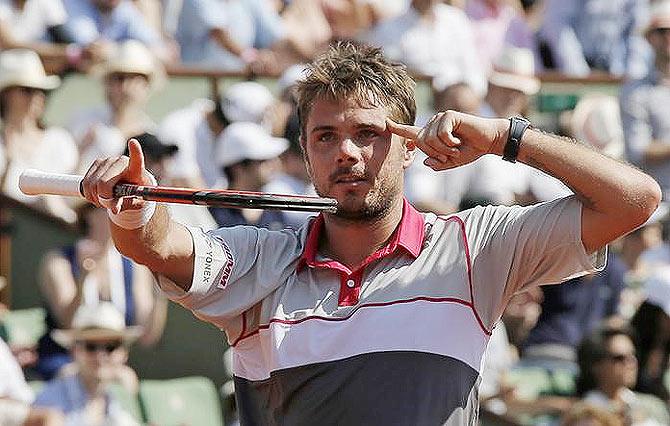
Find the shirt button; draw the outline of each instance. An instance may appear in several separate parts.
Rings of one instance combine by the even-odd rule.
[[[349,288],[353,288],[355,285],[355,281],[351,279],[349,279],[346,283],[346,284]]]

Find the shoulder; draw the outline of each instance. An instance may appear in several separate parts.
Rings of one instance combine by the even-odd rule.
[[[69,394],[68,389],[78,385],[76,376],[69,376],[66,377],[54,379],[48,382],[37,396],[34,402],[34,405],[38,406],[65,408],[67,395]]]

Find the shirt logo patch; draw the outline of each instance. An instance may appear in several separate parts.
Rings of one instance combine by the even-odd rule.
[[[222,270],[221,277],[216,287],[223,290],[226,286],[231,275],[234,264],[234,260],[232,252],[227,244],[222,239],[217,237],[217,240],[221,243],[226,258],[225,260],[225,264]]]

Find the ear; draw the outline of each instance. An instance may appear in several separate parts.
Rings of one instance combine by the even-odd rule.
[[[405,139],[404,144],[405,148],[404,153],[403,164],[403,168],[406,169],[411,165],[414,160],[416,153],[416,145],[414,140],[409,139]]]

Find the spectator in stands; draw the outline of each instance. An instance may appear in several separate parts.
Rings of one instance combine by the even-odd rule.
[[[360,37],[367,43],[383,47],[385,54],[391,59],[405,63],[414,72],[438,79],[441,87],[460,82],[466,82],[479,96],[483,96],[486,90],[486,79],[485,72],[479,64],[472,28],[467,16],[459,9],[436,0],[412,0],[410,8],[403,14],[395,18],[382,22]]]
[[[274,67],[275,58],[268,49],[285,38],[285,29],[281,18],[269,2],[262,0],[228,0],[224,1],[206,0],[184,0],[179,18],[176,35],[176,39],[181,48],[181,61],[186,64],[232,71],[242,71],[250,68],[259,73],[277,71]]]
[[[546,6],[544,20],[540,33],[542,39],[550,49],[554,67],[563,73],[573,76],[586,76],[593,70],[598,70],[618,76],[626,76],[630,78],[640,78],[647,72],[649,51],[638,31],[646,19],[648,0],[546,0]]]
[[[498,204],[508,204],[514,201],[516,194],[525,193],[527,186],[528,167],[520,164],[512,164],[496,161],[492,156],[485,156],[466,166],[444,171],[437,175],[417,161],[410,167],[406,183],[407,194],[411,201],[428,205],[435,208],[435,200],[444,201],[441,212],[459,205],[463,198],[487,198]],[[527,49],[507,47],[501,57],[497,60],[495,70],[490,74],[487,94],[480,106],[479,114],[486,117],[508,117],[525,114],[529,104],[530,97],[539,91],[540,83],[534,74],[534,61],[532,52]]]
[[[169,186],[180,186],[178,182],[174,182],[170,173],[173,168],[172,164],[179,148],[175,145],[162,143],[156,136],[150,133],[144,133],[134,137],[140,144],[144,155],[146,168],[153,174],[159,184]],[[196,226],[206,230],[214,229],[217,227],[214,219],[208,211],[200,206],[184,204],[177,204],[173,203],[168,205],[172,218],[178,222],[192,226]],[[127,148],[123,155],[129,155]]]
[[[26,382],[21,368],[15,359],[6,343],[0,337],[0,383],[0,425],[7,426],[56,426],[62,424],[62,417],[57,412],[47,409],[29,407],[34,398],[32,390]]]
[[[153,275],[144,267],[136,264],[121,256],[113,246],[108,227],[105,220],[105,211],[86,204],[79,209],[84,236],[72,246],[68,246],[48,252],[43,259],[40,272],[40,285],[47,312],[47,332],[38,342],[39,358],[37,368],[45,379],[51,379],[66,365],[72,361],[71,354],[68,350],[53,339],[50,332],[54,329],[71,327],[73,321],[73,317],[81,305],[94,306],[104,301],[112,304],[122,314],[126,325],[138,325],[144,327],[140,342],[147,346],[156,343],[161,337],[166,318],[167,305],[164,298],[153,293]]]
[[[636,391],[653,394],[670,404],[670,390],[664,385],[664,377],[667,371],[670,358],[670,266],[656,268],[644,285],[644,293],[646,298],[632,319],[631,325],[636,334],[636,347],[638,358],[640,363]]]
[[[144,17],[130,0],[62,0],[68,17],[65,27],[67,37],[79,46],[87,46],[91,49],[95,50],[102,59],[107,59],[114,54],[114,45],[130,40],[136,40],[150,48],[155,56],[166,62],[174,61],[173,53],[163,42],[159,33],[154,30],[147,22]]]
[[[75,312],[71,330],[54,330],[54,338],[69,349],[75,362],[76,368],[72,374],[51,380],[39,394],[33,404],[37,407],[46,407],[56,409],[65,415],[67,425],[82,426],[105,424],[123,426],[140,424],[123,409],[108,387],[111,383],[124,383],[130,375],[137,381],[133,371],[127,366],[128,346],[138,335],[138,330],[125,327],[123,317],[111,303],[103,303],[93,305],[83,305]]]
[[[248,122],[238,122],[230,125],[222,132],[216,143],[216,159],[218,165],[226,176],[231,190],[254,191],[259,191],[279,169],[279,157],[289,146],[287,139],[273,137],[264,129],[257,124]],[[283,211],[275,210],[241,209],[221,208],[209,208],[219,226],[252,225],[276,230],[284,228],[287,222]]]
[[[87,170],[95,158],[118,155],[124,151],[128,139],[134,136],[154,129],[156,125],[145,112],[146,105],[151,94],[159,89],[164,80],[164,72],[162,66],[145,46],[134,40],[129,40],[120,44],[112,56],[92,72],[104,81],[106,105],[92,110],[76,113],[70,125],[71,131],[79,145],[80,155],[78,170],[82,173]]]
[[[518,9],[508,0],[468,0],[465,7],[465,12],[471,21],[475,37],[475,46],[480,65],[487,74],[495,62],[503,54],[507,44],[512,44],[518,47],[531,49],[527,41],[518,40],[522,37],[519,33],[528,33],[529,31]],[[516,37],[508,36],[513,33]]]
[[[59,70],[82,64],[74,57],[81,52],[74,45],[68,46],[71,41],[65,32],[64,27],[67,16],[61,0],[1,0],[0,5],[0,46],[4,49],[24,48],[37,52],[47,65]]]
[[[61,128],[46,126],[43,121],[48,92],[57,88],[60,84],[60,79],[56,76],[47,76],[38,55],[33,51],[22,49],[12,49],[0,53],[0,187],[5,194],[26,203],[32,203],[45,208],[48,212],[72,223],[76,219],[73,211],[69,209],[61,198],[49,197],[27,197],[18,190],[18,177],[25,168],[35,168],[50,172],[61,173],[70,173],[74,170],[78,160],[77,148],[71,136]]]
[[[651,17],[644,34],[655,52],[654,67],[645,78],[627,83],[622,87],[620,100],[626,147],[627,159],[653,176],[662,188],[667,198],[670,190],[670,108],[670,36],[670,1],[664,0],[652,4]],[[607,43],[598,42],[603,45]]]
[[[629,331],[619,328],[604,328],[596,331],[586,338],[580,346],[578,353],[580,372],[577,384],[577,393],[585,402],[617,414],[626,425],[665,425],[670,424],[670,419],[665,404],[656,397],[635,392],[631,390],[635,385],[638,369],[638,364],[635,352],[635,347]]]
[[[577,347],[584,337],[590,333],[609,317],[617,316],[621,294],[625,286],[624,277],[627,268],[611,250],[608,254],[607,267],[601,272],[568,281],[559,286],[542,286],[543,296],[541,307],[541,313],[535,326],[530,332],[524,343],[522,365],[566,370],[577,373]]]
[[[271,92],[264,86],[255,82],[239,82],[226,88],[222,96],[215,100],[198,99],[185,108],[172,112],[162,120],[157,136],[163,143],[176,144],[179,148],[171,174],[173,178],[179,178],[186,186],[218,188],[225,188],[227,183],[216,163],[215,148],[217,139],[228,124],[238,121],[246,121],[271,127],[270,123],[266,121],[266,115],[275,100]]]

